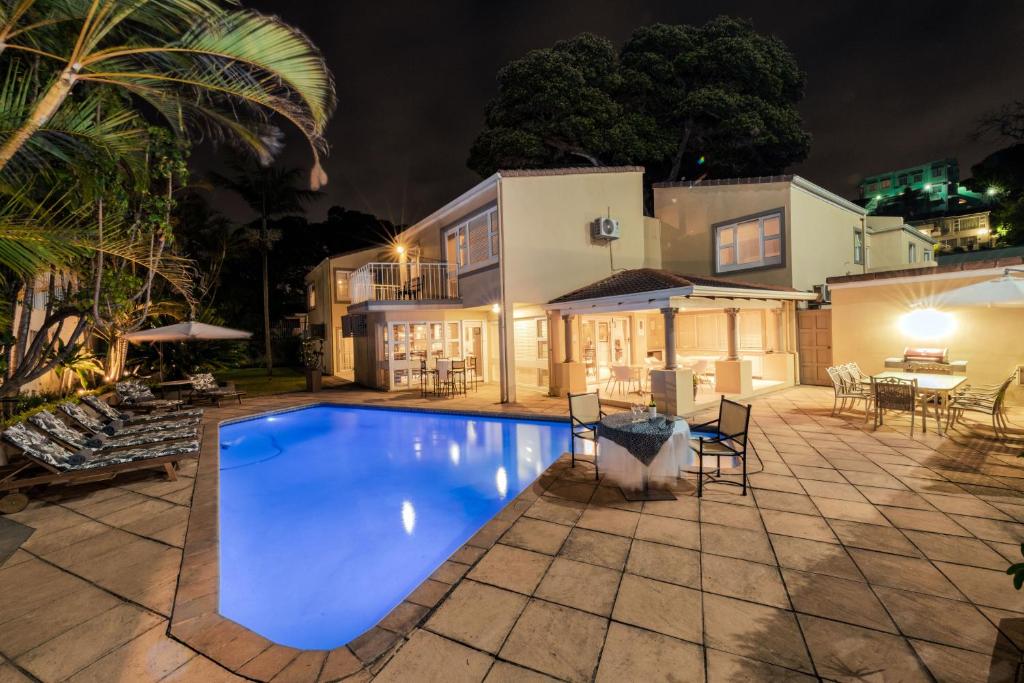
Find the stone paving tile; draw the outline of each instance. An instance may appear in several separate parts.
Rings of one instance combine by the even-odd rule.
[[[497,653],[527,603],[527,598],[523,595],[472,581],[464,581],[454,590],[425,624],[425,629],[480,650]]]
[[[980,654],[929,642],[910,640],[912,647],[937,681],[941,683],[994,683],[1000,681],[1014,681],[1017,674],[1017,662],[1012,659],[995,658],[986,654]]]
[[[596,670],[608,626],[607,620],[589,613],[533,599],[527,606],[502,648],[500,654],[501,658],[564,680],[581,683],[590,680]]]
[[[627,574],[622,577],[612,616],[614,620],[630,624],[677,638],[697,643],[702,642],[701,605],[701,591]]]
[[[595,565],[582,563],[560,557],[555,559],[535,592],[536,597],[566,606],[597,614],[605,617],[610,616],[618,589],[621,576],[619,572]]]
[[[639,540],[633,540],[626,566],[627,572],[650,578],[691,588],[700,589],[701,579],[701,554],[693,550]]]
[[[777,567],[729,557],[708,554],[704,554],[701,559],[701,591],[728,596],[788,609],[791,605]]]
[[[745,656],[782,667],[812,673],[813,669],[805,644],[793,612],[716,595],[704,594],[705,643],[707,647]]]
[[[884,631],[895,633],[897,629],[867,583],[830,576],[785,569],[782,574],[795,611]]]
[[[795,671],[782,668],[764,662],[708,648],[706,653],[707,663],[707,683],[732,683],[736,681],[773,681],[779,683],[810,683],[817,680],[813,676]]]
[[[431,633],[421,630],[414,633],[410,639],[388,663],[375,680],[382,682],[402,682],[414,680],[424,682],[474,682],[483,680],[493,660],[487,655]]]
[[[468,578],[529,595],[535,590],[551,562],[551,558],[534,552],[499,544],[494,546],[469,573]]]
[[[930,680],[928,673],[915,656],[907,641],[900,637],[856,626],[800,614],[799,619],[818,672],[823,677],[839,681],[853,681],[868,680],[912,682]]]
[[[622,537],[583,529],[573,529],[562,548],[560,555],[581,562],[593,564],[619,570],[625,566],[630,547],[630,540]]]
[[[704,681],[704,660],[702,648],[698,645],[623,624],[612,623],[609,629],[596,677],[597,683],[616,683],[629,680],[646,681],[673,680],[682,683],[691,681],[697,683]]]

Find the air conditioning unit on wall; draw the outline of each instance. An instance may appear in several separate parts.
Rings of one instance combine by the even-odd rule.
[[[602,217],[594,220],[591,224],[591,236],[593,240],[607,241],[619,239],[620,235],[620,228],[618,220],[607,217]]]

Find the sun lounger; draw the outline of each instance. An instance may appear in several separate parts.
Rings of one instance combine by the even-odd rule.
[[[122,436],[88,435],[76,430],[49,411],[41,411],[29,417],[28,422],[51,438],[72,449],[92,449],[98,452],[107,452],[119,449],[138,447],[169,441],[195,439],[197,435],[197,425],[187,425],[175,429],[144,432]]]
[[[119,421],[105,422],[84,409],[81,405],[69,402],[58,405],[59,410],[69,417],[77,425],[93,434],[111,437],[119,437],[163,430],[172,430],[184,427],[198,425],[200,416],[186,416],[180,419],[171,419],[131,425],[124,425]]]
[[[131,408],[145,411],[162,410],[172,410],[183,405],[181,400],[158,399],[149,388],[138,380],[126,380],[116,384],[115,389],[120,405]]]
[[[150,423],[187,417],[201,417],[203,413],[202,408],[189,408],[177,410],[170,413],[153,413],[138,415],[111,405],[96,395],[86,395],[82,397],[82,401],[104,418],[108,420],[121,422],[130,425]]]
[[[209,401],[219,407],[222,400],[229,399],[235,399],[240,403],[246,392],[236,390],[233,386],[220,387],[211,373],[200,373],[200,374],[188,376],[192,384],[192,391],[189,397],[191,404],[200,401]]]
[[[3,439],[18,448],[25,457],[26,462],[9,467],[0,474],[0,491],[18,491],[32,486],[59,483],[81,483],[112,478],[122,472],[159,467],[164,469],[169,480],[176,480],[175,466],[180,460],[197,456],[199,451],[199,439],[162,443],[140,448],[100,453],[88,449],[76,452],[63,447],[25,423],[17,423],[3,432]]]

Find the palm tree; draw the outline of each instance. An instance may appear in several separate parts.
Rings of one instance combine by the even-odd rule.
[[[52,121],[78,85],[116,89],[152,107],[180,135],[199,129],[242,141],[266,163],[278,149],[280,137],[269,124],[269,116],[279,116],[299,129],[310,145],[314,161],[309,181],[315,190],[328,180],[319,163],[327,147],[322,135],[335,104],[333,80],[318,49],[300,32],[275,18],[211,0],[0,0],[0,53],[21,55],[51,67],[40,79],[40,93],[0,143],[0,171],[4,170],[29,141]]]
[[[301,176],[299,169],[236,163],[232,164],[232,177],[213,173],[216,184],[237,194],[259,218],[259,228],[256,240],[261,256],[264,336],[266,363],[268,376],[272,375],[273,371],[269,301],[269,253],[274,239],[268,227],[270,219],[303,212],[305,204],[319,196],[319,192],[298,187]]]

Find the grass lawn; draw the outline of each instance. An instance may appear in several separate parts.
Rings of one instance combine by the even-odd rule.
[[[285,393],[305,390],[305,376],[302,371],[287,367],[274,367],[273,377],[268,377],[265,368],[249,368],[229,370],[221,370],[214,374],[220,382],[233,382],[238,390],[247,392],[248,396],[255,396]]]

